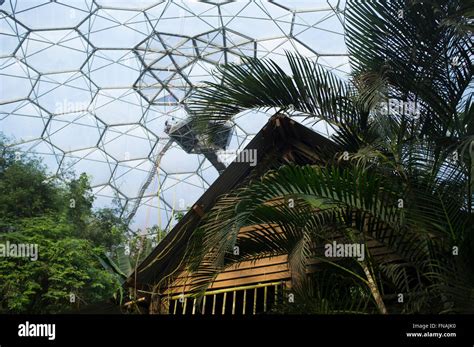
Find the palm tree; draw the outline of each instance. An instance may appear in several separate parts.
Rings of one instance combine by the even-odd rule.
[[[347,82],[308,59],[287,53],[290,75],[271,60],[246,59],[243,65],[230,64],[219,68],[222,84],[209,83],[193,96],[190,103],[196,128],[212,137],[219,126],[247,109],[269,110],[290,115],[304,115],[311,119],[325,122],[334,129],[333,141],[339,145],[340,152],[323,166],[283,166],[221,198],[206,216],[194,234],[186,264],[194,274],[196,291],[203,291],[223,268],[235,262],[271,255],[288,254],[294,289],[302,305],[282,305],[281,311],[325,312],[406,313],[474,312],[474,234],[473,230],[474,156],[474,122],[472,102],[472,23],[468,19],[473,10],[460,0],[422,1],[399,0],[395,1],[348,1],[346,12],[346,40],[351,60],[352,74]],[[317,248],[333,239],[335,235],[366,245],[372,239],[396,254],[396,262],[369,254],[364,261],[350,260],[331,262]],[[251,237],[239,238],[238,233],[242,227],[258,225]],[[308,275],[308,267],[316,259],[321,262],[318,271]],[[235,258],[230,251],[237,243],[241,254]],[[289,207],[288,199],[296,202]]]

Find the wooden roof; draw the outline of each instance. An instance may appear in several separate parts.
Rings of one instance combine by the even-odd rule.
[[[191,209],[182,219],[166,236],[140,265],[127,281],[127,285],[140,289],[148,290],[156,283],[165,279],[172,279],[179,275],[180,264],[185,254],[187,246],[193,232],[198,225],[203,215],[211,209],[218,197],[233,190],[251,180],[259,177],[271,169],[276,168],[285,163],[305,164],[314,163],[324,163],[327,158],[333,157],[337,150],[336,144],[306,127],[281,114],[275,114],[247,146],[245,150],[257,150],[257,163],[254,167],[247,162],[234,161],[217,179],[198,200]]]

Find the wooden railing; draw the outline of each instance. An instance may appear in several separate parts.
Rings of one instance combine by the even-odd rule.
[[[173,295],[168,297],[168,313],[176,315],[197,314],[210,314],[212,315],[223,314],[241,315],[262,313],[266,312],[283,298],[284,282],[273,282],[254,285],[229,288],[209,291],[200,297],[190,294]]]

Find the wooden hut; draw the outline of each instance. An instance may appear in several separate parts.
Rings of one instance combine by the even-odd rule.
[[[182,219],[166,236],[128,279],[127,284],[135,293],[137,298],[133,303],[138,303],[151,313],[170,314],[255,314],[268,311],[276,301],[281,299],[285,290],[291,288],[291,276],[286,255],[262,258],[255,261],[243,261],[228,267],[217,276],[203,297],[197,298],[191,295],[190,277],[181,267],[186,248],[193,232],[199,224],[201,219],[212,207],[218,197],[239,187],[275,168],[288,163],[301,164],[317,164],[324,165],[326,159],[334,156],[337,152],[336,144],[306,127],[283,115],[274,115],[244,150],[249,151],[255,150],[257,155],[257,165],[242,161],[235,161],[229,165]],[[368,246],[375,257],[389,257],[394,255],[374,240],[368,240]],[[238,236],[244,235],[247,230],[241,229]],[[316,262],[312,267],[318,267]]]

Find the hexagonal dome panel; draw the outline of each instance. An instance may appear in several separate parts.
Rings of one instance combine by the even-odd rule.
[[[91,177],[96,206],[108,206],[114,199],[119,201],[133,231],[157,224],[165,229],[172,226],[176,212],[188,209],[218,176],[223,164],[215,163],[222,153],[216,148],[216,157],[207,157],[205,151],[189,149],[176,130],[188,118],[187,97],[205,81],[219,82],[213,73],[218,65],[232,62],[240,64],[243,57],[272,58],[287,70],[285,51],[297,51],[342,76],[349,72],[343,33],[344,1],[329,0],[267,1],[213,1],[101,0],[81,1],[11,0],[0,5],[0,128],[6,136],[12,138],[16,151],[33,152],[42,157],[51,175],[60,175],[66,171],[85,172]],[[240,114],[230,126],[227,150],[237,151],[247,144],[266,122],[267,114],[248,111]],[[318,123],[317,131],[326,133],[330,130]]]

